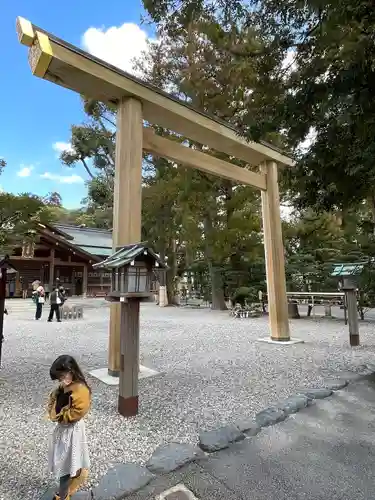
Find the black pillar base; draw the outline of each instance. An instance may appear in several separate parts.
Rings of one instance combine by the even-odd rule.
[[[359,335],[350,335],[350,346],[354,347],[355,346],[359,346],[360,344],[360,339]]]
[[[121,396],[119,396],[118,403],[118,410],[121,415],[125,417],[129,417],[136,416],[138,413],[138,396],[134,396],[129,398],[125,398]]]

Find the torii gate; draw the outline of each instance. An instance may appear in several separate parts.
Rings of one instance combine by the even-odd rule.
[[[247,141],[239,137],[235,130],[225,122],[205,114],[132,76],[59,39],[42,29],[19,17],[16,22],[19,42],[29,47],[29,62],[34,75],[91,98],[117,106],[117,122],[113,226],[113,248],[141,241],[142,163],[143,151],[243,184],[249,185],[261,190],[262,209],[271,338],[266,340],[284,344],[291,343],[289,330],[281,220],[280,215],[278,179],[278,165],[293,166],[293,160],[268,145]],[[124,332],[120,344],[120,305],[111,305],[109,340],[109,374],[116,375],[123,373],[120,379],[119,412],[126,416],[135,415],[138,410],[138,390],[139,342],[128,332]],[[150,128],[144,127],[143,120],[171,130],[199,143],[247,162],[252,167],[260,166],[258,173],[192,149],[157,135]],[[128,377],[124,375],[124,364]]]

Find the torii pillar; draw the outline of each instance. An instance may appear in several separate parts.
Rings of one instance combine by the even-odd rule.
[[[274,161],[268,161],[260,165],[260,170],[266,177],[266,190],[261,191],[263,227],[267,283],[268,307],[269,315],[270,337],[258,340],[270,343],[278,343],[289,344],[300,343],[301,341],[295,339],[291,340],[290,335],[286,289],[284,248],[282,234],[282,227],[280,211],[280,201],[278,181],[278,164]]]
[[[141,102],[133,98],[124,98],[118,103],[117,112],[117,121],[115,167],[113,221],[113,252],[119,246],[140,242],[141,238],[142,179],[142,153],[143,119]],[[120,340],[121,310],[121,303],[111,304],[110,317],[108,363],[108,373],[113,376],[119,376],[121,368],[121,344]],[[137,355],[137,365],[139,362],[139,355]]]

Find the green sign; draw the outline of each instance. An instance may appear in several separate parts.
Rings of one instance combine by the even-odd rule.
[[[346,276],[350,276],[359,275],[363,271],[364,265],[363,263],[343,263],[339,264],[334,264],[334,268],[332,274],[331,272],[331,276],[337,276],[335,277]]]

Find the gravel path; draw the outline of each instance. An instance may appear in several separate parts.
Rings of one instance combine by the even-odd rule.
[[[117,388],[106,386],[94,379],[89,379],[93,392],[93,407],[87,423],[92,460],[92,478],[94,482],[114,463],[128,461],[145,462],[158,444],[174,440],[195,442],[199,428],[207,429],[248,416],[289,395],[302,386],[319,384],[327,375],[374,361],[375,345],[375,324],[365,323],[361,325],[361,348],[350,349],[347,329],[341,321],[303,319],[292,322],[292,333],[306,343],[286,347],[257,343],[257,339],[268,335],[267,318],[235,320],[226,313],[172,308],[162,309],[147,303],[141,310],[141,363],[160,372],[158,376],[140,381],[140,413],[138,417],[126,420],[116,414]],[[76,356],[85,371],[106,366],[107,352],[108,308],[88,310],[83,321],[47,324],[26,319],[17,319],[11,315],[5,319],[5,341],[3,351],[3,365],[0,374],[0,500],[13,500],[17,498],[38,499],[41,491],[50,481],[46,471],[48,438],[53,426],[45,419],[45,400],[52,385],[48,374],[51,363],[59,354],[68,353]]]

